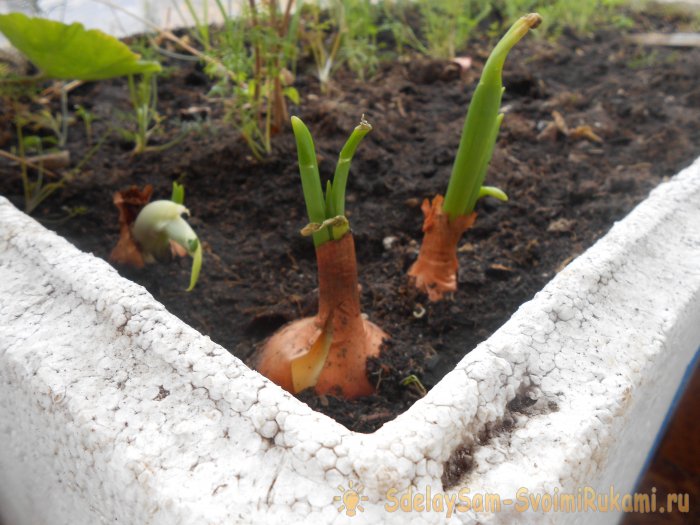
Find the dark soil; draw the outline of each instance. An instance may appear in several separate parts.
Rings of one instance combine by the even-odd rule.
[[[291,111],[303,118],[316,138],[322,176],[329,177],[342,144],[363,113],[375,128],[358,150],[350,175],[347,208],[356,240],[364,312],[392,336],[380,358],[368,366],[371,378],[378,386],[377,395],[351,402],[304,393],[300,399],[356,431],[372,431],[408,408],[420,395],[416,387],[400,385],[412,373],[429,389],[468,352],[498,328],[564,266],[592,244],[648,194],[662,180],[688,164],[700,153],[700,49],[641,48],[627,42],[619,29],[609,29],[586,38],[563,34],[556,45],[529,37],[517,46],[506,63],[504,107],[506,114],[487,182],[508,192],[509,203],[480,202],[476,226],[465,235],[460,249],[459,292],[440,304],[429,304],[407,284],[406,271],[416,256],[421,236],[421,201],[445,190],[468,103],[491,43],[477,41],[468,49],[474,66],[463,74],[453,63],[418,59],[384,65],[372,80],[363,83],[342,70],[336,75],[334,92],[323,97],[314,78],[301,67],[295,84],[302,95],[302,104]],[[112,205],[112,193],[131,185],[154,184],[156,198],[169,198],[172,180],[184,180],[191,221],[205,247],[204,271],[194,292],[184,293],[189,277],[189,260],[137,270],[118,268],[122,275],[144,285],[170,311],[248,363],[254,363],[256,346],[286,322],[316,313],[315,253],[309,240],[298,235],[306,220],[292,134],[288,129],[274,138],[274,153],[263,162],[256,161],[223,116],[222,103],[206,98],[211,83],[194,63],[173,63],[168,76],[159,80],[159,108],[165,133],[152,142],[165,143],[187,126],[194,129],[179,145],[164,152],[130,156],[131,145],[118,139],[107,141],[70,186],[46,201],[34,215],[82,249],[106,259],[118,237],[117,211]],[[84,84],[70,95],[70,104],[83,104],[100,118],[94,125],[97,138],[115,124],[116,115],[129,109],[125,81]],[[1,161],[0,192],[22,208],[22,191],[17,168]],[[603,142],[564,134],[549,125],[558,111],[570,129],[588,124]],[[68,146],[75,166],[88,149],[82,124],[72,124]],[[675,30],[678,20],[637,16],[634,31]],[[70,208],[85,206],[88,214],[56,223]],[[193,107],[209,107],[203,121],[190,121]],[[0,148],[9,149],[15,138],[0,132]]]

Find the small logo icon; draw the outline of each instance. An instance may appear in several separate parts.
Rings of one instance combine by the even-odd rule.
[[[357,510],[364,513],[364,507],[359,503],[369,500],[367,496],[362,495],[363,485],[359,484],[355,485],[353,481],[349,481],[347,490],[343,485],[338,485],[338,489],[342,494],[342,496],[334,496],[334,502],[342,502],[338,509],[339,513],[345,511],[347,516],[352,517],[356,515]]]

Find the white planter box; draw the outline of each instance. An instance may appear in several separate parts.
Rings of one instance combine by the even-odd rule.
[[[497,523],[614,523],[620,514],[521,513],[505,503],[499,513],[454,512],[386,512],[387,490],[441,493],[444,469],[467,469],[452,480],[451,495],[467,486],[471,496],[487,492],[513,499],[521,486],[534,494],[574,492],[585,486],[630,493],[686,368],[700,345],[700,161],[660,187],[594,246],[568,266],[489,339],[468,354],[422,401],[371,435],[356,434],[304,405],[247,367],[221,347],[172,316],[141,287],[120,277],[106,262],[83,253],[0,198],[0,515],[7,525],[307,523]],[[352,482],[362,484],[363,510],[349,518],[334,498]]]

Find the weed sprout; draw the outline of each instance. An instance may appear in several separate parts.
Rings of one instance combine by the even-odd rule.
[[[4,79],[4,81],[35,85],[46,79],[81,81],[94,81],[138,74],[150,75],[162,70],[157,62],[143,60],[117,39],[98,30],[88,30],[78,23],[68,24],[41,18],[33,18],[20,13],[0,14],[0,30],[15,48],[24,54],[39,70],[36,76]],[[27,168],[30,164],[25,157],[25,144],[23,144],[21,127],[28,121],[39,122],[53,131],[57,139],[56,143],[59,148],[64,148],[67,142],[70,116],[68,112],[68,91],[78,83],[61,83],[60,92],[61,112],[57,117],[46,111],[16,121],[18,131],[21,174],[25,199],[25,209],[29,214],[47,197],[70,181],[75,172],[56,178],[60,180],[45,183],[43,175],[51,173],[39,162],[38,174],[35,180],[30,179]],[[80,115],[84,119],[88,141],[91,142],[91,119],[84,110]],[[98,150],[100,143],[91,149],[84,161]]]

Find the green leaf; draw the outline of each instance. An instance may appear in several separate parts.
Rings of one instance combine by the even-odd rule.
[[[192,291],[197,283],[202,265],[202,261],[203,259],[201,243],[200,244],[198,240],[190,241],[189,252],[193,259],[191,270],[190,282],[189,286],[185,291]]]
[[[184,185],[180,184],[176,181],[173,181],[171,200],[177,204],[184,205],[185,190]]]
[[[291,86],[284,88],[283,93],[290,101],[296,105],[300,105],[300,95],[297,89]]]
[[[82,24],[74,23],[69,25],[46,19],[28,17],[20,12],[0,16],[0,30],[17,49],[39,68],[44,75],[57,79],[90,81],[151,72],[158,72],[162,69],[157,62],[140,60],[140,56],[134,53],[124,44],[115,38],[98,30],[86,30]]]

